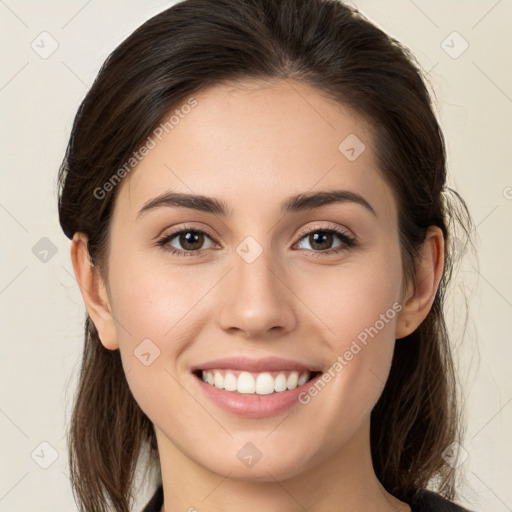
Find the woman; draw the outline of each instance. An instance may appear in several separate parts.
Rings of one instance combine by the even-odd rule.
[[[359,510],[397,511],[464,510],[453,503],[461,433],[453,367],[443,313],[443,299],[452,266],[450,218],[459,218],[467,236],[471,221],[463,200],[446,187],[445,145],[421,73],[407,50],[351,8],[335,0],[186,0],[148,20],[110,55],[78,111],[60,174],[59,216],[63,231],[71,240],[71,259],[87,310],[83,361],[69,435],[69,454],[73,490],[83,511],[129,511],[135,494],[134,475],[145,446],[162,473],[146,510],[348,511]],[[426,490],[436,480],[437,492]]]

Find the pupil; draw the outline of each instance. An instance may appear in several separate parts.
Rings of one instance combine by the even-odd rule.
[[[198,249],[202,246],[203,242],[204,235],[200,233],[192,232],[188,232],[185,234],[180,236],[180,242],[183,248],[190,250]]]
[[[313,242],[310,241],[311,246],[316,249],[323,250],[328,249],[332,242],[332,238],[333,234],[329,233],[320,234],[316,233],[310,236],[313,240]]]

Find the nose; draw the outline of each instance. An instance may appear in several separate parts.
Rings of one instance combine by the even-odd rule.
[[[219,316],[220,328],[248,339],[267,339],[271,337],[281,337],[296,328],[297,318],[294,306],[295,297],[290,287],[289,278],[286,271],[276,265],[272,265],[270,251],[263,251],[257,259],[249,263],[242,258],[235,254],[233,267],[219,289],[222,304]]]

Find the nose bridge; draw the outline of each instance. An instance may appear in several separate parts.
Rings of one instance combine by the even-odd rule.
[[[262,336],[269,330],[284,332],[294,328],[296,320],[292,302],[292,296],[285,283],[286,276],[275,263],[279,258],[274,259],[270,249],[264,248],[252,237],[248,237],[237,246],[236,251],[233,255],[233,267],[222,290],[224,298],[220,316],[221,327],[225,329],[237,329],[244,332],[248,336]]]

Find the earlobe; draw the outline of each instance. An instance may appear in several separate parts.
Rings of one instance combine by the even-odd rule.
[[[430,226],[427,231],[424,241],[421,248],[415,271],[415,281],[412,287],[412,292],[406,299],[396,325],[395,339],[400,339],[414,332],[427,316],[431,308],[435,298],[442,275],[444,266],[444,236],[442,230],[436,226]]]
[[[70,249],[71,258],[74,271],[86,308],[98,332],[101,342],[107,349],[112,350],[118,349],[119,345],[115,328],[115,322],[112,313],[106,288],[98,268],[93,265],[90,259],[87,244],[87,235],[77,232],[73,237]]]

